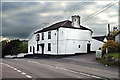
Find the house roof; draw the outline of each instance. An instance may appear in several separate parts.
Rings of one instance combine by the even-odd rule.
[[[72,24],[72,22],[68,20],[64,20],[66,21],[62,21],[54,24],[48,27],[44,28],[43,29],[36,32],[34,34],[43,32],[51,30],[53,30],[57,29],[61,27],[68,28],[76,29],[89,30],[92,32],[92,30],[87,28],[80,25],[80,28],[73,27],[71,24]]]
[[[105,41],[103,41],[106,36],[96,36],[91,38],[95,39],[103,42]]]

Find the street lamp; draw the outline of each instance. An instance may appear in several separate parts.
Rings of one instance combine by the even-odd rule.
[[[37,47],[37,53],[38,55],[38,51],[39,47],[38,42],[40,38],[40,35],[38,34],[36,35]]]

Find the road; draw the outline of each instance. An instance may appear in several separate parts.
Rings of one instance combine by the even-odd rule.
[[[5,78],[76,78],[80,79],[78,78],[99,79],[109,79],[114,78],[118,79],[119,77],[119,75],[118,68],[115,68],[101,64],[97,63],[95,59],[95,54],[85,54],[83,55],[79,55],[67,57],[59,59],[51,58],[44,58],[34,59],[30,58],[14,59],[3,59],[2,62],[2,77]]]

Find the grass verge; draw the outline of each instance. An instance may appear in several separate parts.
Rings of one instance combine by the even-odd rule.
[[[120,52],[116,53],[110,53],[107,55],[108,54],[104,54],[104,56],[100,59],[97,60],[98,63],[99,61],[99,63],[111,66],[116,67],[120,67]]]

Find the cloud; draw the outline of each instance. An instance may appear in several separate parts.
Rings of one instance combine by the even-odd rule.
[[[110,26],[118,25],[118,5],[116,4],[110,8],[98,15],[96,15],[87,20],[88,21],[82,22],[83,18],[84,19],[90,15],[98,10],[99,10],[104,6],[110,3],[109,1],[97,2],[98,1],[94,2],[91,1],[87,2],[61,2],[63,1],[55,2],[47,2],[41,1],[43,2],[3,2],[2,5],[2,22],[3,26],[2,27],[3,36],[10,38],[22,38],[27,39],[30,35],[31,33],[44,27],[46,27],[56,22],[62,21],[65,20],[71,20],[71,16],[75,14],[79,14],[81,18],[81,23],[83,25],[93,30],[95,36],[96,35],[102,35],[106,34],[107,26],[108,23],[112,25]]]

